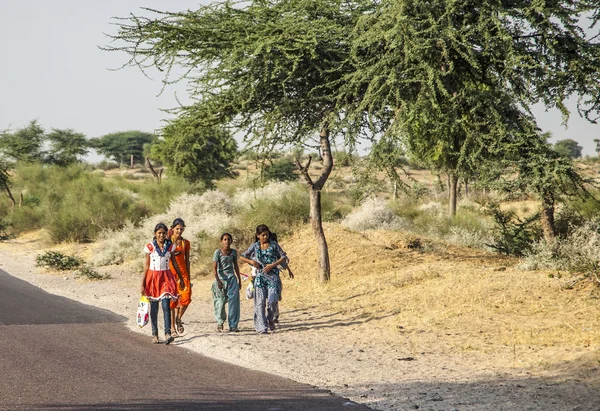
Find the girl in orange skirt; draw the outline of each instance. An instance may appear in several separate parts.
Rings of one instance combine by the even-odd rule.
[[[169,267],[169,262],[174,260],[175,245],[167,237],[167,228],[165,224],[159,222],[154,229],[154,237],[151,243],[146,244],[144,249],[146,256],[141,288],[142,295],[146,295],[150,301],[150,316],[152,329],[153,343],[159,343],[157,321],[159,301],[161,304],[164,317],[164,322],[165,344],[170,344],[174,338],[171,334],[170,300],[178,298],[176,280]],[[184,281],[178,266],[173,264],[179,280],[180,287],[184,288]]]
[[[179,298],[175,301],[171,301],[171,335],[177,337],[184,332],[182,317],[192,300],[190,295],[192,294],[190,276],[190,242],[182,237],[185,227],[184,221],[180,218],[176,218],[173,223],[169,231],[171,240],[175,246],[175,250],[173,254],[175,258],[170,263],[172,271],[175,271],[174,265],[177,265],[182,275],[184,283],[184,287],[178,289],[178,294]]]

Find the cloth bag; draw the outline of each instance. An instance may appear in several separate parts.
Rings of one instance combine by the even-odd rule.
[[[137,311],[136,322],[140,328],[144,327],[149,321],[149,301],[146,296],[142,296],[139,301]]]

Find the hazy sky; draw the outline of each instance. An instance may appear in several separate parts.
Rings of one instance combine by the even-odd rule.
[[[160,97],[160,75],[148,80],[136,67],[111,71],[126,62],[127,57],[124,53],[106,52],[97,48],[110,42],[104,33],[116,33],[116,27],[112,25],[111,18],[144,13],[139,7],[147,7],[161,10],[178,11],[197,8],[201,0],[0,0],[0,130],[20,128],[35,118],[45,128],[71,128],[94,138],[111,132],[135,129],[149,131],[159,129],[167,114],[159,110],[176,106],[175,92],[184,102],[186,94],[184,86],[170,86]],[[591,124],[573,114],[568,128],[562,127],[560,113],[537,110],[536,114],[543,130],[552,132],[555,140],[571,138],[584,147],[584,155],[595,155],[593,138],[600,138],[600,126]]]

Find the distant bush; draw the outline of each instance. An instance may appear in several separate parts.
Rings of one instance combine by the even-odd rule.
[[[72,241],[93,241],[102,231],[113,231],[125,226],[128,220],[137,223],[147,215],[162,213],[168,208],[171,199],[190,189],[190,185],[177,178],[167,178],[160,184],[150,180],[144,183],[129,181],[122,177],[107,179],[78,165],[63,168],[36,164],[28,164],[18,166],[13,180],[14,192],[24,193],[22,206],[5,214],[14,234],[42,228],[47,229],[53,242]]]
[[[263,173],[263,177],[265,181],[294,181],[298,180],[297,168],[294,163],[290,159],[282,158],[272,162],[269,166],[265,167]]]
[[[353,163],[357,158],[358,157],[346,151],[333,151],[332,154],[334,160],[334,164],[338,166],[345,166],[343,167],[351,166]]]
[[[406,222],[400,217],[396,215],[386,202],[378,199],[367,199],[361,204],[360,208],[349,214],[345,217],[341,224],[346,227],[353,230],[360,231],[378,229],[387,229],[396,230],[407,226]]]
[[[70,256],[54,251],[49,251],[36,257],[36,265],[38,266],[50,268],[58,270],[70,270],[78,267],[83,264],[83,260],[79,258],[74,256]]]
[[[106,171],[120,168],[120,165],[116,162],[109,160],[103,160],[93,166],[97,169],[98,169]]]

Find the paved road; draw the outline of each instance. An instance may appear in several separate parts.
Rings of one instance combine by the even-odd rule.
[[[279,377],[234,366],[199,355],[181,347],[151,344],[149,337],[127,330],[121,317],[111,312],[47,293],[0,270],[0,410],[193,410],[366,410],[369,409],[332,395],[326,391]]]

